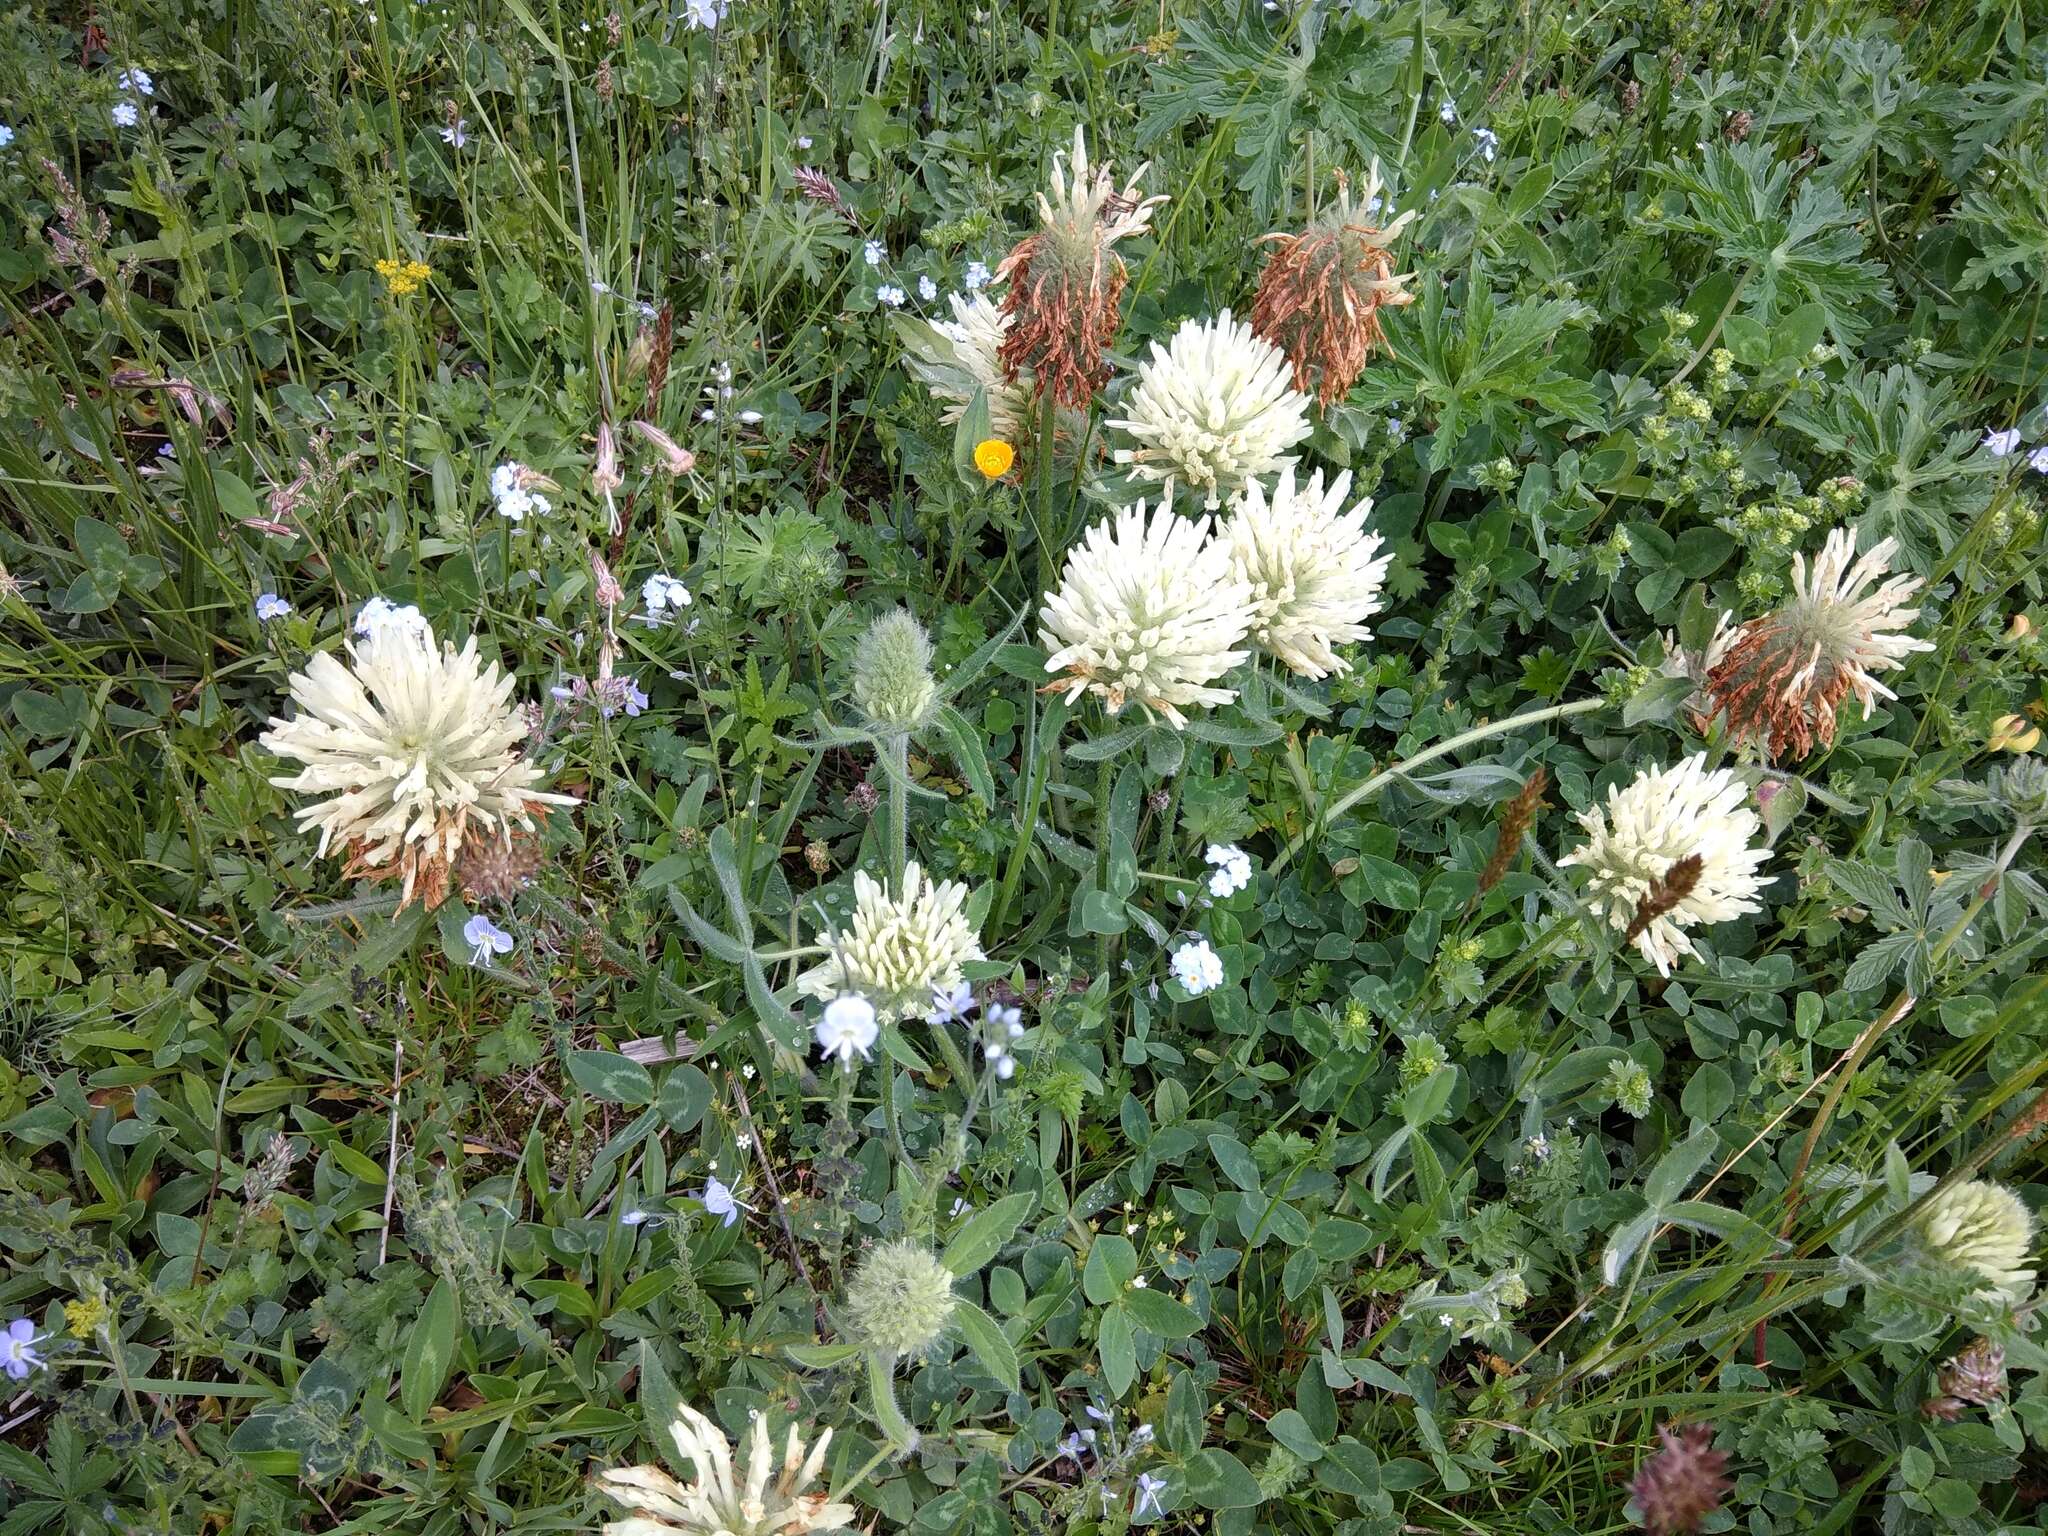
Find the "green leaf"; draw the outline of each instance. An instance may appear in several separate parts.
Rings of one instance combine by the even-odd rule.
[[[1130,1241],[1117,1233],[1098,1235],[1091,1246],[1083,1271],[1083,1289],[1088,1299],[1098,1305],[1107,1305],[1121,1297],[1136,1276],[1139,1266],[1137,1253]]]
[[[1718,1133],[1711,1127],[1702,1127],[1662,1157],[1644,1181],[1644,1197],[1653,1208],[1665,1207],[1679,1199],[1719,1145]]]
[[[1135,1341],[1129,1317],[1122,1307],[1110,1306],[1099,1314],[1098,1349],[1104,1381],[1113,1397],[1121,1397],[1129,1390],[1136,1377]]]
[[[713,1087],[707,1075],[693,1065],[683,1064],[671,1070],[661,1083],[656,1102],[658,1110],[670,1130],[685,1134],[700,1122],[713,1097]]]
[[[1229,1451],[1211,1447],[1188,1458],[1184,1471],[1187,1494],[1196,1504],[1209,1509],[1253,1508],[1263,1500],[1257,1481],[1241,1461]]]
[[[1709,1062],[1701,1065],[1688,1081],[1681,1097],[1681,1108],[1696,1122],[1711,1123],[1718,1120],[1733,1104],[1735,1093],[1729,1073],[1717,1064]]]
[[[941,1262],[950,1273],[963,1278],[977,1272],[995,1256],[1037,1205],[1038,1195],[1030,1192],[1018,1192],[1007,1195],[969,1217],[954,1234],[941,1256]]]
[[[1200,1316],[1185,1304],[1148,1288],[1134,1288],[1124,1293],[1121,1303],[1136,1325],[1163,1338],[1176,1339],[1189,1337],[1200,1331],[1202,1325]]]
[[[1020,1366],[1016,1349],[993,1318],[979,1306],[963,1299],[956,1301],[953,1317],[960,1334],[983,1368],[1009,1391],[1019,1391],[1021,1386]]]
[[[413,1423],[425,1423],[430,1409],[439,1398],[450,1376],[461,1336],[461,1309],[456,1287],[445,1277],[438,1280],[428,1295],[413,1326],[404,1355],[399,1386],[400,1403]]]
[[[653,1104],[656,1097],[653,1079],[645,1067],[618,1053],[592,1050],[574,1050],[568,1053],[567,1065],[572,1081],[599,1101],[637,1107]]]
[[[411,948],[429,919],[424,904],[416,903],[397,913],[388,925],[373,925],[347,961],[327,969],[319,979],[306,986],[287,1007],[287,1017],[297,1019],[341,1003],[350,995],[354,976],[373,977],[380,974]]]

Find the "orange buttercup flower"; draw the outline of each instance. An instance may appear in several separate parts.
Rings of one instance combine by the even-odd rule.
[[[993,481],[1008,473],[1015,461],[1015,450],[1010,443],[991,437],[976,444],[973,455],[975,466],[986,479]]]

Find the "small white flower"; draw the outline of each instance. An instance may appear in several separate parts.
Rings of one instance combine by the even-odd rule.
[[[879,268],[885,256],[885,248],[879,240],[870,239],[863,244],[863,255],[866,265],[872,268]]]
[[[681,15],[687,26],[693,29],[714,29],[724,17],[728,8],[728,0],[683,0]]]
[[[2021,434],[2017,428],[1987,431],[1980,445],[1995,457],[2005,457],[2017,450],[2021,443]]]
[[[1014,1057],[1006,1053],[995,1058],[994,1069],[997,1077],[1006,1081],[1013,1077],[1016,1069],[1016,1062]]]
[[[469,140],[466,130],[466,119],[459,118],[451,125],[445,126],[439,131],[444,143],[458,150],[466,146]]]
[[[133,102],[123,101],[116,104],[111,111],[111,117],[114,124],[119,127],[134,127],[138,120],[138,109]]]
[[[515,942],[511,934],[499,928],[485,914],[476,914],[463,926],[463,940],[471,946],[470,963],[477,966],[489,964],[493,954],[505,954],[511,951]]]
[[[1440,1325],[1447,1328],[1454,1326],[1454,1317],[1449,1313],[1439,1313],[1437,1320]]]
[[[858,994],[841,994],[827,1003],[813,1031],[821,1053],[828,1058],[837,1057],[843,1069],[851,1069],[856,1055],[865,1061],[879,1034],[875,1008]]]
[[[15,131],[12,126],[0,123],[0,148],[4,148],[12,144],[15,138]]]
[[[760,411],[752,409],[744,409],[737,413],[737,420],[744,425],[758,425],[764,420],[763,415]]]
[[[796,139],[796,146],[800,149],[807,150],[813,147],[813,140],[811,136],[807,135],[798,135]]]
[[[124,91],[145,97],[152,96],[154,92],[153,80],[147,71],[132,66],[121,71],[117,79],[118,87]]]
[[[1184,945],[1172,954],[1171,969],[1174,977],[1192,996],[1199,996],[1221,985],[1225,978],[1224,964],[1205,939],[1197,939]]]
[[[693,602],[687,586],[680,580],[664,573],[658,573],[649,577],[643,582],[642,599],[650,614],[661,615],[672,609],[678,613]]]
[[[949,988],[935,985],[932,990],[932,1010],[927,1016],[930,1023],[940,1025],[963,1022],[978,1004],[970,984],[963,979]]]
[[[714,1176],[707,1175],[705,1186],[698,1197],[707,1214],[721,1218],[721,1225],[729,1227],[737,1221],[740,1209],[751,1209],[738,1200],[731,1188]]]
[[[936,284],[929,275],[920,275],[918,282],[918,291],[921,301],[929,303],[936,299],[939,291]]]
[[[1161,1516],[1163,1512],[1160,1496],[1167,1487],[1165,1479],[1148,1473],[1139,1473],[1136,1483],[1136,1497],[1132,1514],[1132,1519],[1142,1519],[1148,1515]]]
[[[963,280],[964,286],[970,291],[977,291],[987,286],[991,279],[991,272],[985,262],[977,259],[968,263]]]
[[[1173,485],[1183,482],[1202,496],[1205,508],[1214,510],[1248,483],[1296,462],[1290,450],[1310,436],[1309,399],[1291,386],[1292,367],[1284,353],[1225,310],[1211,321],[1185,321],[1165,346],[1155,342],[1125,406],[1126,416],[1105,423],[1136,440],[1137,446],[1116,449],[1115,459],[1143,479],[1164,484],[1170,497]]]
[[[2038,473],[2048,474],[2048,445],[2044,445],[2034,449],[2028,457],[2029,466]]]
[[[883,304],[893,308],[901,306],[906,300],[907,295],[901,287],[893,284],[884,284],[877,288],[876,297]]]
[[[1251,883],[1253,871],[1249,855],[1236,846],[1211,844],[1207,849],[1205,857],[1207,863],[1214,867],[1208,881],[1210,893],[1217,900],[1227,899]]]
[[[1441,122],[1447,126],[1454,124],[1457,120],[1457,112],[1453,103],[1447,100],[1440,107],[1438,114]]]
[[[429,624],[415,605],[396,605],[381,596],[372,596],[363,604],[353,627],[353,633],[359,638],[371,637],[386,627],[394,625],[405,631],[423,633],[429,630]]]
[[[257,598],[254,607],[255,615],[259,622],[265,622],[288,615],[292,612],[292,606],[277,594],[265,592]]]
[[[1474,128],[1473,134],[1483,159],[1491,164],[1496,158],[1499,141],[1496,134],[1486,128]]]

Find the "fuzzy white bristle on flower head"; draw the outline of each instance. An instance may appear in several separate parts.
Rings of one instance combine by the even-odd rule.
[[[1897,697],[1874,673],[1899,669],[1910,654],[1933,649],[1932,643],[1904,633],[1921,611],[1904,604],[1923,585],[1919,577],[1889,574],[1889,564],[1899,547],[1895,539],[1884,538],[1858,558],[1851,529],[1831,530],[1809,571],[1803,554],[1793,558],[1794,597],[1778,611],[1743,625],[1709,672],[1706,689],[1736,741],[1759,739],[1771,755],[1801,757],[1834,739],[1837,706],[1852,693],[1867,718],[1877,699]]]
[[[305,764],[298,773],[271,777],[274,787],[333,796],[296,811],[301,829],[319,828],[321,856],[337,847],[346,853],[351,878],[399,878],[402,905],[420,898],[429,909],[441,902],[465,839],[481,832],[505,839],[515,827],[531,832],[550,807],[576,804],[575,797],[539,790],[545,773],[516,750],[528,735],[528,721],[512,699],[514,678],[480,659],[474,636],[460,649],[437,641],[430,627],[409,609],[371,624],[367,634],[349,646],[352,667],[323,652],[288,681],[299,712],[294,719],[272,718],[260,742],[270,753]]]
[[[1706,772],[1704,754],[1695,754],[1672,768],[1648,768],[1627,785],[1611,787],[1605,804],[1578,814],[1589,839],[1558,863],[1585,867],[1590,875],[1587,905],[1617,929],[1630,930],[1651,890],[1684,859],[1698,858],[1697,876],[1677,902],[1642,926],[1633,939],[1641,953],[1667,978],[1679,957],[1698,953],[1684,930],[1761,910],[1757,895],[1768,880],[1757,872],[1769,850],[1751,844],[1762,825],[1757,815],[1743,806],[1748,790],[1727,768]]]
[[[1333,647],[1371,638],[1364,620],[1381,609],[1381,590],[1393,555],[1364,526],[1373,503],[1368,497],[1344,511],[1351,484],[1350,472],[1341,473],[1326,489],[1319,469],[1298,489],[1293,467],[1281,471],[1270,498],[1258,481],[1248,485],[1218,538],[1229,550],[1238,576],[1249,584],[1254,615],[1249,639],[1298,675],[1316,679],[1351,670]]]
[[[1250,585],[1235,573],[1228,548],[1210,538],[1209,518],[1181,518],[1164,502],[1149,514],[1143,501],[1093,526],[1069,554],[1058,592],[1048,594],[1040,611],[1040,640],[1051,653],[1045,668],[1064,682],[1069,703],[1087,691],[1102,697],[1111,716],[1133,703],[1181,728],[1186,725],[1185,708],[1229,703],[1236,691],[1212,685],[1250,655],[1241,647],[1253,618]]]
[[[1214,510],[1248,483],[1296,462],[1289,450],[1310,436],[1309,398],[1291,386],[1291,365],[1282,350],[1257,336],[1226,309],[1211,321],[1185,321],[1164,347],[1155,342],[1125,406],[1126,416],[1106,423],[1137,440],[1137,446],[1116,449],[1115,460],[1142,478],[1171,487],[1183,483],[1203,497],[1205,509]]]
[[[984,958],[980,942],[965,913],[969,889],[959,882],[933,882],[914,861],[906,866],[901,896],[892,897],[886,887],[863,871],[855,874],[855,911],[847,929],[826,931],[820,939],[832,951],[828,959],[799,978],[798,989],[807,996],[829,1001],[846,992],[859,992],[884,1020],[900,1020],[928,1010],[934,987],[951,991],[963,978],[963,965]]]
[[[822,1470],[834,1431],[825,1428],[807,1454],[796,1424],[789,1427],[778,1473],[765,1412],[754,1417],[744,1476],[735,1473],[732,1443],[714,1422],[687,1406],[678,1405],[679,1418],[669,1429],[682,1458],[691,1464],[695,1476],[687,1488],[657,1466],[646,1465],[603,1471],[594,1480],[599,1491],[635,1514],[603,1525],[603,1536],[794,1536],[848,1526],[857,1516],[853,1505],[831,1502],[828,1494],[803,1492]]]

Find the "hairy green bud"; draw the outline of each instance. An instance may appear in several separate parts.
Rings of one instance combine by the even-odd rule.
[[[955,1310],[954,1277],[930,1251],[910,1241],[893,1241],[874,1248],[847,1287],[846,1302],[855,1336],[864,1346],[892,1356],[915,1357],[926,1354],[941,1337]]]
[[[928,724],[938,699],[938,686],[931,672],[932,646],[926,630],[907,610],[896,609],[875,619],[858,643],[853,664],[853,699],[872,723],[890,732],[913,732]]]

